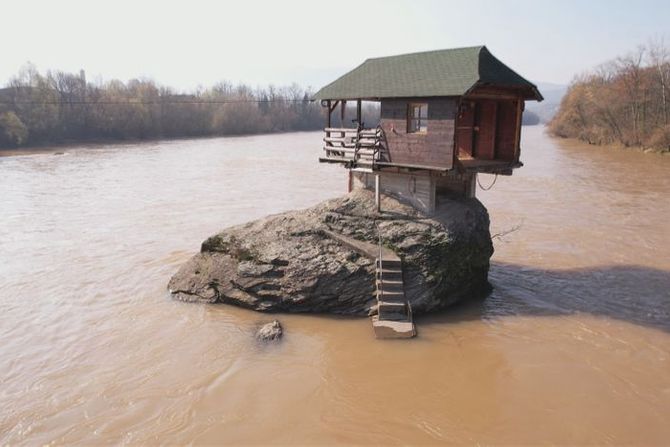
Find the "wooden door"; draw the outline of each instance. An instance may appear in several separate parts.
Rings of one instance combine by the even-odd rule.
[[[498,117],[496,143],[496,159],[507,161],[515,161],[517,144],[516,137],[517,137],[518,109],[518,101],[514,100],[504,100],[498,102],[498,108],[497,113]]]
[[[457,157],[460,158],[470,158],[474,156],[473,152],[475,133],[475,102],[463,102],[460,107],[459,114],[457,118],[456,135]]]
[[[475,115],[475,128],[477,129],[474,150],[474,157],[479,159],[492,160],[495,158],[495,145],[497,125],[497,102],[492,100],[481,100],[477,102],[477,112]]]

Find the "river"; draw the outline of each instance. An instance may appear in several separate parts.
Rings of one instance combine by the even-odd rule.
[[[668,444],[670,433],[670,157],[596,147],[548,138],[538,126],[523,128],[523,166],[511,177],[499,177],[491,190],[477,193],[490,212],[495,246],[490,278],[495,290],[486,300],[460,305],[445,313],[417,318],[418,338],[410,341],[376,341],[368,320],[302,315],[279,315],[287,333],[279,344],[258,345],[252,331],[270,316],[223,305],[199,305],[171,301],[165,289],[170,276],[199,249],[200,241],[224,227],[285,210],[306,207],[346,191],[346,170],[317,162],[321,132],[63,148],[64,155],[28,152],[0,158],[0,444],[313,443]],[[488,187],[494,178],[481,176],[481,185]]]

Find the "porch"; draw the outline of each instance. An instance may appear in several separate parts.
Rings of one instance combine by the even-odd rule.
[[[366,128],[338,128],[326,127],[324,130],[325,133],[323,149],[326,155],[319,158],[319,162],[339,163],[343,163],[350,167],[373,168],[377,162],[381,162],[387,159],[385,155],[385,148],[383,134],[381,127],[365,129]]]

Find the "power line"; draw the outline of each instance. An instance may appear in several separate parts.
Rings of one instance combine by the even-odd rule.
[[[64,101],[56,100],[39,101],[37,100],[18,100],[14,101],[8,100],[0,100],[0,104],[19,105],[114,105],[152,105],[175,104],[224,104],[261,103],[310,103],[315,101],[308,99],[251,99],[229,100],[181,100],[169,99],[167,100],[128,100],[124,101],[112,100],[96,101],[84,100]]]

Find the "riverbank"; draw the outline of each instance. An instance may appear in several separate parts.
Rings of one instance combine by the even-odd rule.
[[[627,146],[615,143],[603,144],[594,143],[577,138],[568,137],[564,137],[552,134],[549,129],[545,127],[545,131],[549,137],[568,142],[577,143],[585,145],[586,147],[591,146],[605,148],[610,148],[614,150],[637,152],[647,154],[670,155],[670,149],[649,148],[640,146]]]
[[[569,145],[581,145],[583,148],[594,147],[609,149],[620,151],[626,151],[643,153],[647,154],[670,155],[670,148],[664,149],[652,148],[640,146],[628,146],[618,143],[614,143],[602,144],[575,137],[561,136],[552,131],[549,123],[540,126],[544,134],[548,137]]]

